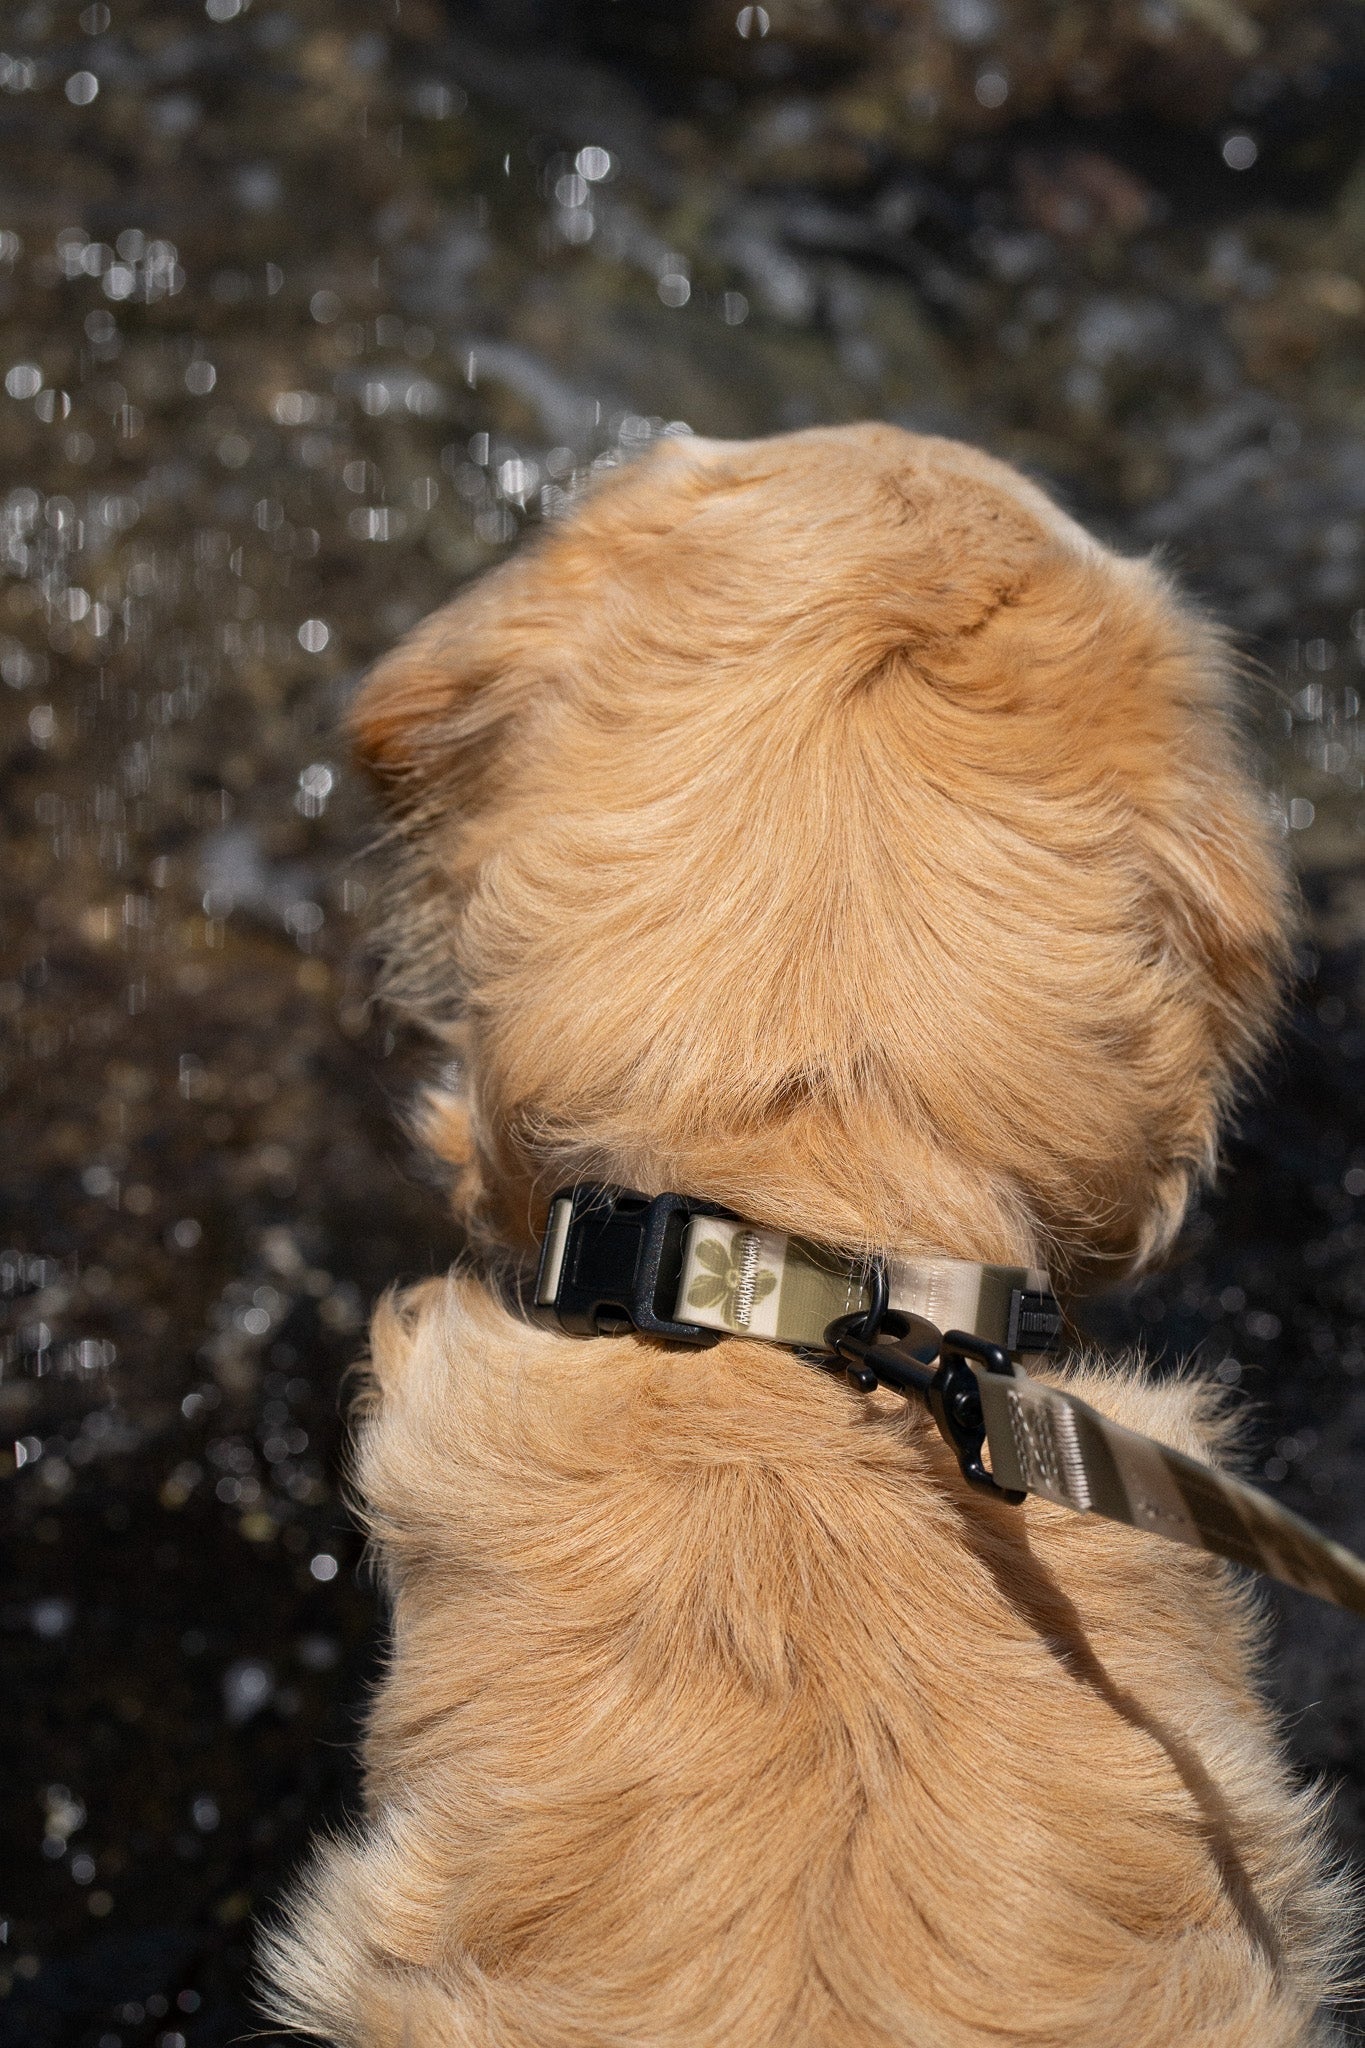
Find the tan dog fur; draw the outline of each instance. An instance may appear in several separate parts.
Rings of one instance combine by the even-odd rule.
[[[428,1122],[476,1238],[525,1253],[555,1186],[580,1175],[710,1196],[759,1221],[853,1247],[1047,1264],[1062,1285],[1117,1273],[1167,1244],[1215,1145],[1231,1089],[1273,1018],[1284,955],[1285,891],[1262,812],[1229,731],[1224,649],[1151,566],[1106,553],[1015,472],[961,445],[866,426],[745,444],[674,442],[599,486],[564,522],[417,631],[373,676],[355,714],[361,749],[390,787],[406,852],[393,937],[397,984],[459,1055],[460,1085],[434,1097]],[[925,1417],[752,1342],[685,1354],[634,1338],[582,1343],[529,1328],[469,1274],[419,1288],[378,1314],[358,1470],[394,1602],[394,1651],[366,1739],[368,1815],[352,1839],[326,1845],[269,1957],[278,2011],[352,2048],[1173,2048],[1287,2048],[1328,2038],[1315,2017],[1347,1902],[1325,1865],[1314,1799],[1292,1788],[1252,1682],[1256,1636],[1245,1597],[1211,1559],[1033,1502],[1015,1511],[968,1494]],[[1196,1449],[1211,1427],[1194,1389],[1096,1365],[1080,1370],[1085,1397],[1164,1440]]]

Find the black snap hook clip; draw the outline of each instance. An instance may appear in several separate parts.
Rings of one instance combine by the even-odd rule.
[[[988,1435],[973,1360],[994,1373],[1012,1377],[1015,1371],[1008,1352],[1001,1346],[962,1331],[942,1333],[926,1320],[885,1306],[885,1274],[881,1288],[874,1283],[872,1305],[865,1311],[834,1320],[825,1332],[828,1349],[844,1363],[849,1383],[866,1393],[883,1384],[906,1396],[924,1397],[943,1438],[954,1451],[963,1477],[972,1485],[1011,1504],[1021,1503],[1026,1494],[999,1486],[983,1459]]]
[[[973,1486],[994,1493],[1013,1506],[1025,1500],[1025,1493],[999,1486],[982,1459],[987,1437],[980,1392],[971,1360],[975,1359],[990,1372],[1013,1378],[1015,1367],[1003,1347],[962,1331],[945,1332],[940,1347],[940,1364],[927,1391],[928,1405],[942,1436],[956,1454],[963,1477]]]

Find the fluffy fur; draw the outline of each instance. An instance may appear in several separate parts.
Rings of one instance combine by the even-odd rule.
[[[355,713],[360,747],[391,791],[404,851],[395,978],[461,1063],[427,1120],[476,1237],[524,1252],[555,1186],[579,1174],[711,1196],[756,1219],[848,1245],[1046,1264],[1066,1286],[1132,1266],[1166,1245],[1213,1150],[1230,1089],[1269,1028],[1284,957],[1285,887],[1228,723],[1224,649],[1151,566],[1108,554],[1012,470],[958,445],[871,426],[744,444],[676,442],[600,485],[567,520],[424,626],[376,671]],[[324,1850],[268,1952],[278,2012],[353,2048],[987,2048],[1283,2048],[1327,2039],[1316,2018],[1346,1897],[1325,1867],[1314,1800],[1291,1785],[1252,1683],[1256,1636],[1246,1598],[1211,1559],[1035,1503],[1014,1511],[967,1494],[924,1417],[751,1342],[683,1355],[634,1338],[582,1344],[527,1328],[472,1275],[429,1284],[379,1313],[358,1470],[394,1601],[393,1654],[366,1739],[367,1818]],[[1079,1378],[1086,1398],[1165,1440],[1196,1448],[1211,1429],[1198,1391],[1092,1365]]]

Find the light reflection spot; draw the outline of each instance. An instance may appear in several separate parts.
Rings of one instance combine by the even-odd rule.
[[[268,1704],[274,1692],[274,1677],[271,1668],[265,1663],[250,1659],[233,1662],[225,1671],[222,1682],[222,1693],[225,1716],[231,1726],[243,1726]]]
[[[303,425],[317,418],[322,410],[322,401],[308,391],[290,390],[278,393],[272,402],[272,414],[278,424],[289,426]]]
[[[74,1608],[69,1600],[54,1596],[35,1601],[30,1610],[30,1621],[34,1632],[41,1640],[50,1641],[57,1640],[69,1631],[74,1618]],[[79,1808],[79,1816],[63,1829],[53,1824],[50,1812],[49,1825],[55,1833],[69,1834],[84,1821],[84,1810]],[[70,1810],[69,1801],[62,1808],[64,1818]]]
[[[426,80],[419,85],[414,96],[414,103],[419,114],[429,120],[443,120],[449,118],[456,110],[455,96],[449,87],[439,80]],[[462,92],[460,98],[463,106],[464,96]]]

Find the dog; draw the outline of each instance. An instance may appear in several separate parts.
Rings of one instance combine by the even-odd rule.
[[[1295,1784],[1256,1686],[1262,1624],[1252,1597],[1215,1558],[1033,1500],[1018,1508],[970,1491],[922,1412],[762,1342],[688,1351],[633,1332],[586,1342],[532,1325],[487,1273],[532,1256],[553,1190],[581,1179],[704,1197],[747,1219],[858,1253],[928,1253],[1043,1267],[1067,1294],[1147,1265],[1168,1247],[1283,997],[1292,906],[1274,835],[1236,739],[1229,648],[1152,563],[1110,553],[1011,467],[956,442],[869,424],[732,444],[678,436],[618,471],[379,663],[353,712],[358,749],[391,798],[400,853],[391,936],[396,991],[427,1018],[453,1062],[425,1117],[480,1260],[381,1305],[358,1426],[357,1479],[392,1601],[392,1654],[367,1727],[365,1817],[322,1849],[265,1951],[275,2016],[356,2048],[1304,2048],[1334,2038],[1322,2014],[1351,1914],[1315,1793]],[[1228,1433],[1207,1389],[1082,1356],[1065,1382],[1116,1419],[1203,1457]]]

